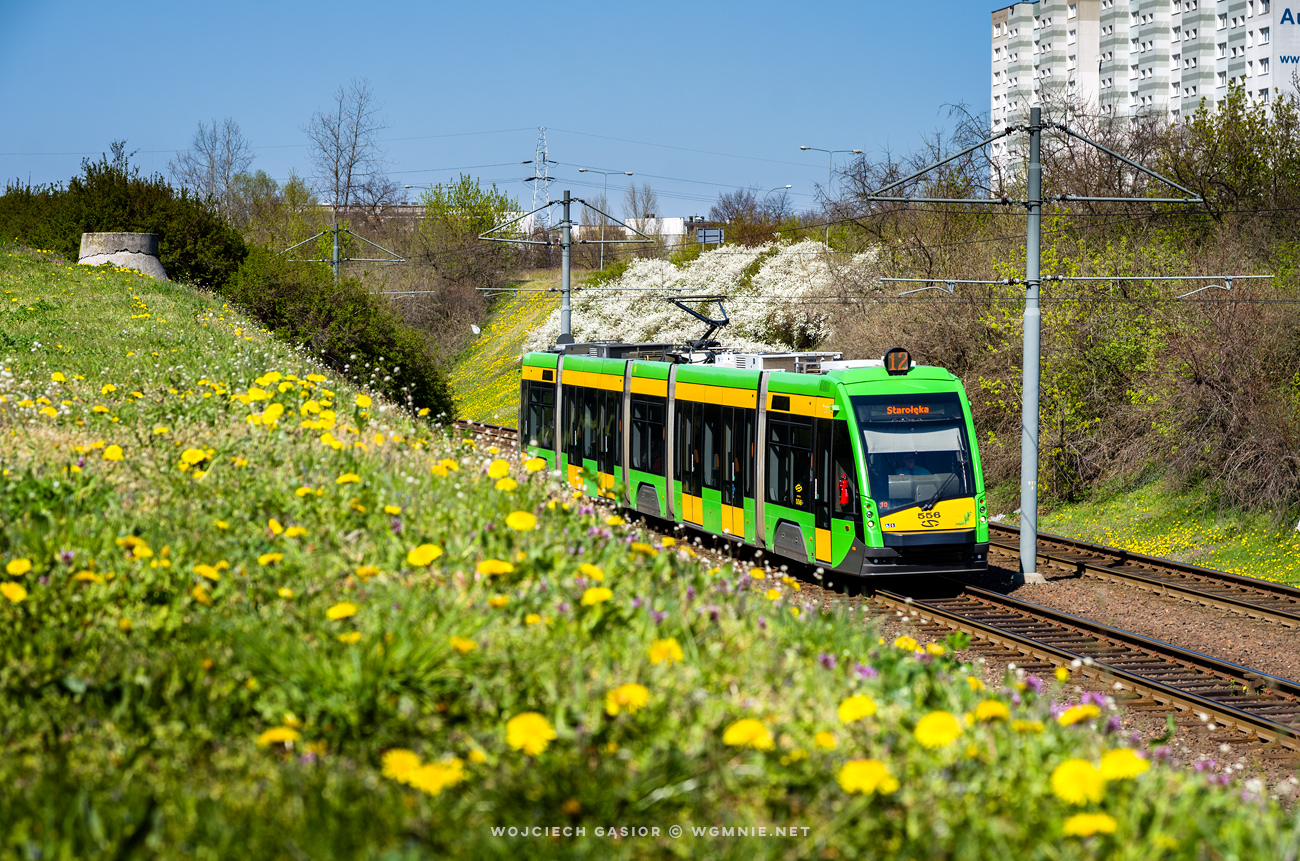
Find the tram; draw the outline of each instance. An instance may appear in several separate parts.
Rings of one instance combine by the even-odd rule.
[[[783,558],[854,576],[978,573],[987,569],[988,519],[980,460],[969,404],[960,380],[942,368],[916,365],[906,349],[893,349],[880,360],[841,361],[834,353],[771,354],[712,351],[704,355],[676,352],[671,344],[595,343],[568,345],[523,356],[520,397],[520,446],[565,476],[574,488],[633,510],[752,545]]]

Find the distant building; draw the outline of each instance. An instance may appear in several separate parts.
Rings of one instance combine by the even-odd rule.
[[[1067,97],[1105,117],[1158,116],[1172,120],[1191,115],[1205,98],[1212,109],[1231,84],[1240,84],[1255,103],[1267,103],[1280,92],[1292,92],[1292,72],[1300,69],[1300,29],[1295,22],[1300,6],[1288,7],[1289,0],[1041,0],[1011,5],[992,12],[991,125],[995,131],[1026,120],[1029,108],[1055,96]],[[1010,156],[1007,140],[992,145],[995,161]]]

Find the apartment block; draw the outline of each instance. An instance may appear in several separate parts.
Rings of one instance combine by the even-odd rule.
[[[1067,98],[1082,111],[1106,117],[1158,116],[1171,120],[1190,115],[1205,98],[1212,108],[1232,84],[1242,84],[1252,101],[1266,103],[1282,92],[1293,93],[1292,72],[1300,70],[1300,28],[1296,23],[1300,0],[1041,0],[1014,4],[992,12],[991,127],[995,130],[1026,120],[1029,107]],[[1005,142],[994,144],[994,158],[1008,156]]]

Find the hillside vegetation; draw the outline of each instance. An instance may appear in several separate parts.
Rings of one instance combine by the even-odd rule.
[[[1016,674],[990,682],[953,659],[952,644],[885,643],[851,611],[814,607],[781,571],[703,565],[689,547],[651,535],[569,496],[536,462],[510,463],[471,443],[442,436],[394,406],[343,382],[212,298],[124,270],[60,265],[38,252],[9,248],[0,259],[0,622],[0,855],[17,858],[106,857],[717,857],[860,856],[1045,859],[1279,857],[1296,834],[1258,779],[1235,785],[1162,766],[1162,751],[1135,750],[1107,732],[1111,704],[1099,697],[1053,712],[1061,682]],[[723,837],[713,826],[799,830],[778,840]],[[583,836],[526,837],[496,828],[584,828]],[[611,840],[604,828],[658,826],[660,836]]]

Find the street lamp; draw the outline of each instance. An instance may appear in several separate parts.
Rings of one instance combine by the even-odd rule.
[[[633,173],[628,171],[601,171],[593,169],[583,168],[579,168],[578,172],[595,172],[605,175],[603,197],[607,206],[607,196],[608,176],[612,174],[622,174],[633,177]],[[604,235],[605,235],[605,217],[602,212],[601,220],[600,270],[603,270]]]
[[[792,188],[792,184],[786,184],[783,186],[777,186],[767,191],[762,200],[762,207],[766,209],[766,202],[768,197],[774,192],[780,190],[784,192]],[[784,206],[782,206],[781,213],[778,214],[777,223],[779,229],[780,221],[780,215],[782,215],[784,211]],[[774,235],[779,237],[779,230]],[[763,215],[766,219],[766,214]]]
[[[805,146],[800,146],[800,150],[805,151],[811,150],[824,152],[828,153],[828,183],[826,188],[827,208],[826,242],[829,250],[830,246],[829,239],[830,217],[829,198],[833,171],[833,154],[838,153],[845,153],[862,154],[861,149],[843,150],[830,150],[821,148]]]

